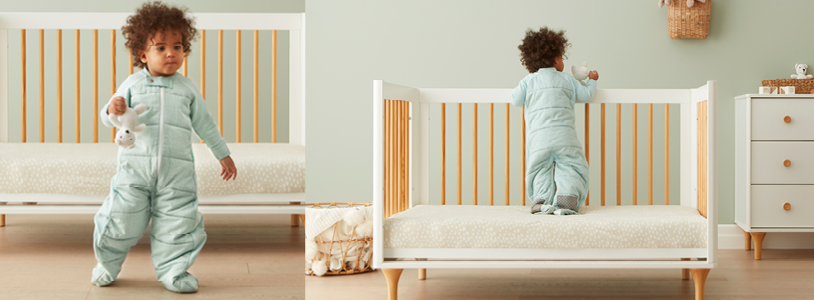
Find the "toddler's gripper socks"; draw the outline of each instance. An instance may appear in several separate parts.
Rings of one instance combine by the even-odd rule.
[[[565,196],[559,195],[555,204],[556,207],[560,209],[571,210],[575,214],[578,210],[578,198],[574,196]]]
[[[102,266],[102,265],[97,263],[97,264],[92,271],[92,284],[101,287],[107,286],[111,284],[115,280]]]
[[[555,210],[556,209],[554,206],[542,204],[543,203],[537,203],[532,206],[531,211],[532,214],[552,214]]]
[[[168,282],[162,281],[162,285],[163,284],[167,290],[178,293],[193,293],[198,291],[198,281],[192,274],[188,273],[173,278],[172,282]]]

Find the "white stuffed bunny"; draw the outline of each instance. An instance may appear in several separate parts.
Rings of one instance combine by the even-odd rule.
[[[807,68],[808,70],[808,65],[806,64],[795,64],[796,74],[791,75],[792,80],[793,79],[807,79],[814,78],[814,75],[806,74]]]
[[[117,116],[111,113],[108,117],[111,122],[118,130],[116,134],[115,143],[123,148],[130,149],[135,148],[135,133],[144,131],[146,128],[146,124],[138,124],[138,115],[146,111],[146,107],[144,104],[140,104],[132,108],[128,107],[123,115]]]
[[[588,78],[589,74],[589,71],[587,67],[587,62],[583,62],[582,66],[578,67],[573,65],[571,69],[573,77],[579,81],[584,85],[586,85],[584,81]]]

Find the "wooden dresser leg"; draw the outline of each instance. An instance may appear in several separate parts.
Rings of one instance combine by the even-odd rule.
[[[387,282],[388,292],[388,300],[397,300],[398,289],[398,282],[403,269],[381,269],[384,274]]]
[[[748,232],[744,231],[745,245],[744,249],[748,251],[751,250],[751,234]]]
[[[426,278],[426,269],[418,269],[418,279],[421,280],[425,280]]]
[[[0,214],[0,227],[4,227],[5,225],[5,214]]]
[[[298,227],[299,225],[299,216],[295,214],[291,214],[290,217],[291,227]],[[291,205],[299,205],[302,203],[300,202],[290,202]]]
[[[710,269],[690,269],[694,281],[695,289],[695,300],[704,300],[705,282],[710,271]]]
[[[689,270],[690,269],[682,269],[682,280],[689,280],[690,275]],[[689,261],[692,259],[688,258],[681,258],[682,261]]]
[[[765,232],[753,232],[752,231],[751,236],[754,241],[755,252],[754,257],[755,260],[761,260],[762,258],[762,243],[766,234]]]

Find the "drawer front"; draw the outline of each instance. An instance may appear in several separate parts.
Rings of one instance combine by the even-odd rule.
[[[814,142],[751,142],[751,184],[814,184]]]
[[[752,186],[751,189],[751,221],[752,227],[814,227],[814,185],[796,185],[778,186],[766,185],[764,186]],[[785,202],[789,204],[789,211],[784,209]]]
[[[814,140],[814,106],[814,99],[753,99],[751,112],[752,140]]]

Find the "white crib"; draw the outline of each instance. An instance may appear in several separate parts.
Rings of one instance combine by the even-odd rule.
[[[447,168],[430,164],[430,131],[439,129],[430,127],[430,105],[488,103],[508,105],[512,89],[479,89],[413,88],[374,80],[373,158],[374,248],[373,267],[383,269],[387,281],[390,300],[397,299],[397,283],[404,268],[419,269],[419,279],[425,279],[427,268],[681,268],[682,278],[687,280],[691,272],[696,288],[696,299],[703,299],[705,280],[710,269],[717,266],[717,238],[716,108],[717,82],[711,81],[696,89],[600,89],[588,105],[602,105],[602,161],[588,157],[592,168],[602,167],[602,195],[593,192],[578,216],[531,216],[524,198],[511,207],[508,192],[504,203],[477,206],[477,185],[473,193],[473,205],[461,205],[460,160],[458,170],[458,205],[429,205],[431,168]],[[605,104],[631,105],[633,109],[650,107],[650,150],[652,154],[652,105],[680,104],[680,205],[652,205],[652,191],[649,205],[629,205],[605,206]],[[569,232],[578,241],[552,242],[563,235],[550,234],[537,239],[523,238],[512,242],[512,232],[528,233],[535,228],[555,226]],[[623,238],[614,237],[624,228],[610,228],[609,227],[641,228]],[[461,111],[458,105],[458,159],[460,159]],[[474,160],[467,163],[477,163],[477,147],[473,146]],[[635,187],[631,204],[637,204]],[[472,168],[477,183],[477,164]],[[477,122],[473,133],[477,145]],[[585,121],[585,131],[588,135],[589,122]],[[584,120],[591,120],[586,109]],[[521,182],[512,181],[512,186],[520,186]],[[621,194],[617,180],[617,197]],[[442,182],[442,204],[445,186]],[[617,145],[621,137],[617,129]],[[598,225],[607,229],[600,233]],[[617,171],[620,162],[617,150]]]
[[[121,29],[130,13],[0,13],[0,134],[0,151],[4,158],[0,181],[0,227],[5,226],[5,214],[78,214],[95,213],[107,195],[110,179],[115,172],[117,146],[104,135],[98,136],[98,111],[111,95],[99,95],[99,85],[110,85],[113,90],[127,77],[116,78],[116,68],[129,68],[130,75],[134,72],[132,64],[116,64],[116,39],[121,43]],[[180,71],[187,77],[187,66],[194,64],[200,66],[200,78],[193,78],[208,102],[218,101],[218,111],[210,111],[223,134],[223,104],[236,108],[235,141],[228,141],[239,175],[237,181],[225,182],[217,178],[221,167],[203,143],[192,140],[199,186],[199,208],[202,213],[231,214],[291,214],[291,224],[296,227],[304,213],[305,183],[304,13],[194,13],[195,25],[199,32],[200,48],[195,47]],[[55,30],[58,34],[57,63],[62,61],[62,38],[75,40],[77,57],[66,57],[55,73],[46,74],[50,78],[57,77],[57,84],[43,85],[43,62],[53,65],[55,58],[50,55],[45,59],[41,49],[38,57],[25,57],[25,47],[42,47],[44,30]],[[289,81],[288,143],[277,143],[277,92],[278,75],[287,76]],[[254,34],[254,57],[245,58],[254,65],[254,76],[242,80],[253,83],[254,90],[241,93],[241,31]],[[271,52],[259,58],[271,62],[273,75],[258,82],[258,31],[271,34]],[[271,143],[258,143],[258,100],[273,108],[270,129],[263,128],[263,135],[271,133]],[[254,117],[254,143],[241,142],[241,105],[253,105]],[[288,74],[277,74],[277,31],[288,31]],[[80,78],[79,65],[94,65],[94,98],[80,97]],[[76,95],[62,95],[62,65],[71,66],[77,68],[74,79],[66,80],[65,85],[75,85]],[[40,81],[22,80],[22,85],[10,86],[11,76],[26,77],[26,60],[30,66],[37,65],[38,58]],[[94,51],[94,61],[80,60],[80,45],[85,52],[93,48],[107,57],[111,70],[100,70],[97,64],[100,56]],[[63,101],[67,110],[76,110],[76,132],[63,133],[62,111]],[[29,95],[26,100],[26,91],[40,87],[40,91],[57,89],[57,98],[40,96],[39,103]],[[218,53],[218,68],[206,75],[205,50]],[[58,143],[45,143],[46,118],[53,131],[58,125]],[[9,48],[11,31],[19,31],[22,50],[14,53]],[[80,142],[80,127],[93,126],[94,142]],[[258,99],[258,86],[271,84],[271,99]],[[223,44],[235,48],[236,60],[223,61]],[[25,41],[25,29],[40,31],[40,41]],[[58,105],[58,117],[44,116],[44,105]],[[26,121],[26,102],[29,110],[40,109],[40,119]],[[223,80],[234,82],[236,94],[223,94]],[[40,132],[40,142],[26,141],[26,130]],[[85,36],[92,30],[93,44],[80,43],[80,29]],[[223,41],[223,30],[235,32],[236,40]],[[218,86],[205,86],[205,79],[218,75]],[[19,89],[23,99],[10,99],[9,89]],[[111,43],[104,46],[98,42],[98,35],[109,35]],[[10,132],[22,130],[20,141],[10,141]],[[9,116],[21,114],[23,123],[11,124]],[[23,70],[10,70],[10,61],[20,62]],[[19,101],[22,112],[10,109],[11,101]],[[205,39],[218,40],[218,47],[206,46]],[[94,111],[90,119],[80,117],[80,111]],[[234,70],[237,75],[224,78],[224,69]]]

